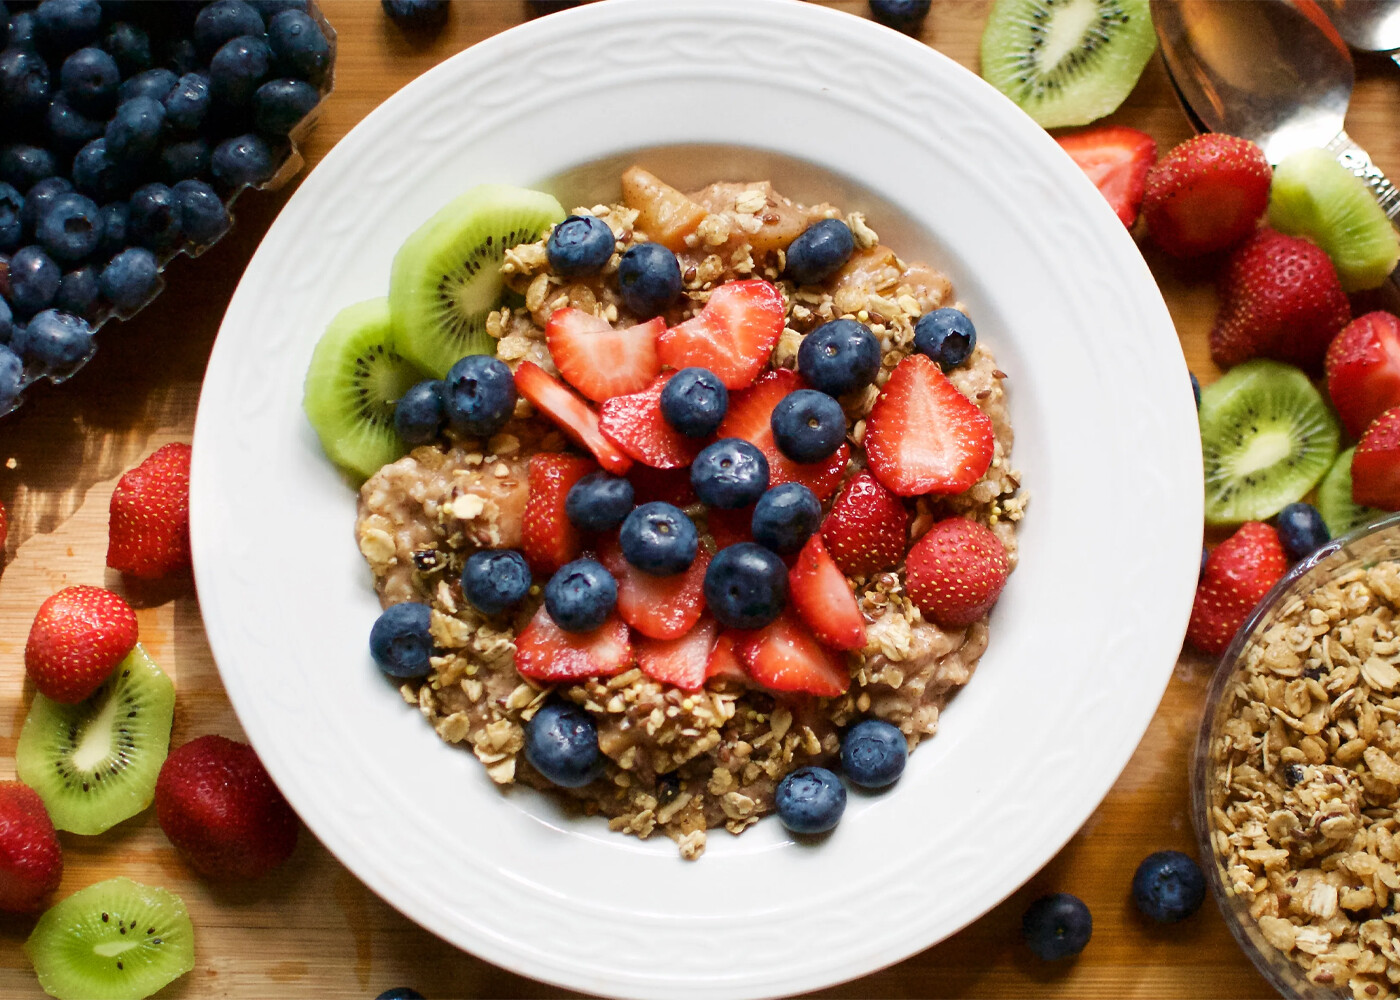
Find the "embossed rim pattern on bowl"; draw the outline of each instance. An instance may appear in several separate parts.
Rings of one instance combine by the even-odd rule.
[[[243,726],[278,784],[313,832],[374,892],[446,940],[517,972],[571,988],[622,996],[769,996],[823,987],[901,960],[958,930],[1003,899],[1049,859],[1099,804],[1135,748],[1171,675],[1195,588],[1202,507],[1198,436],[1184,360],[1155,282],[1121,222],[1049,136],[979,78],[919,42],[846,14],[786,0],[609,0],[540,18],[472,47],[410,84],[361,122],[306,179],[273,225],[234,295],[210,361],[196,427],[191,499],[195,572],[211,649]],[[1018,466],[1032,491],[1018,566],[993,617],[991,645],[977,672],[889,794],[853,795],[843,823],[822,845],[795,845],[771,819],[735,838],[716,830],[700,862],[680,862],[672,843],[610,834],[601,820],[572,820],[530,789],[496,790],[471,754],[448,748],[371,668],[363,642],[378,606],[352,537],[354,496],[325,460],[299,409],[302,377],[316,337],[339,307],[387,290],[388,263],[402,238],[463,188],[488,181],[530,185],[620,153],[688,142],[787,156],[893,203],[923,235],[1007,373]],[[620,56],[577,74],[579,48]]]

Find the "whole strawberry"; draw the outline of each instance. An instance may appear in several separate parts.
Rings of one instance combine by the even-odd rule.
[[[1288,569],[1288,559],[1275,528],[1260,522],[1247,522],[1208,555],[1197,590],[1186,635],[1187,641],[1205,654],[1220,655],[1260,600]]]
[[[18,781],[0,781],[0,910],[19,913],[33,912],[42,908],[46,899],[59,885],[63,869],[62,851],[52,823],[42,801],[36,792]]]
[[[1373,421],[1362,436],[1353,454],[1351,463],[1352,499],[1356,504],[1391,511],[1400,510],[1400,405],[1385,411]]]
[[[169,754],[162,766],[155,789],[156,820],[175,848],[200,875],[217,882],[256,879],[287,860],[295,847],[299,821],[249,745],[217,735],[207,735],[189,742]]]
[[[896,565],[903,556],[907,539],[909,515],[901,500],[886,488],[868,471],[862,471],[852,478],[838,496],[822,525],[821,532],[826,547],[838,567],[847,576],[862,577]]]
[[[1374,311],[1354,319],[1333,339],[1326,353],[1325,364],[1328,394],[1347,431],[1354,437],[1360,437],[1372,420],[1393,406],[1400,405],[1400,318],[1386,311]]]
[[[927,618],[945,628],[961,628],[974,622],[990,611],[999,597],[1010,571],[1004,546],[988,528],[974,521],[955,517],[936,523],[909,551],[906,558],[906,586],[909,594]]]
[[[91,586],[75,586],[61,590],[43,602],[32,624],[25,650],[25,670],[41,694],[53,700],[64,703],[77,703],[87,698],[102,684],[136,644],[138,633],[136,616],[125,600],[111,591]]]
[[[1171,149],[1147,174],[1141,210],[1150,238],[1167,253],[1179,257],[1191,257],[1229,248],[1252,234],[1267,207],[1272,173],[1263,151],[1251,141],[1220,133],[1204,133]]]
[[[1263,229],[1232,253],[1221,280],[1219,313],[1209,337],[1211,357],[1223,369],[1257,356],[1288,362],[1317,374],[1332,338],[1351,320],[1351,309],[1333,265],[1324,251],[1306,240]]]
[[[142,463],[124,474],[119,480],[110,503],[108,566],[141,579],[158,579],[190,566],[189,503],[190,446],[182,443],[171,443],[159,448]]]

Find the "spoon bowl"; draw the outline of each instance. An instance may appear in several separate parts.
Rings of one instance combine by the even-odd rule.
[[[1319,4],[1344,40],[1353,48],[1360,51],[1390,53],[1392,58],[1400,64],[1400,9],[1400,0],[1319,0]]]

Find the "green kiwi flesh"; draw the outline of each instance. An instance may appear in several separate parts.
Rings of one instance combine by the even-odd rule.
[[[1268,220],[1273,228],[1291,235],[1307,237],[1324,250],[1332,260],[1344,290],[1350,292],[1377,287],[1384,282],[1400,260],[1400,236],[1364,183],[1323,149],[1307,149],[1288,156],[1275,168],[1270,190]]]
[[[40,795],[56,828],[84,835],[99,834],[151,805],[159,770],[168,752],[175,696],[173,684],[138,644],[91,697],[77,704],[61,704],[37,693],[23,725],[15,754],[18,777]]]
[[[995,0],[981,39],[981,75],[1045,128],[1086,124],[1113,112],[1130,93],[1158,44],[1147,0]]]
[[[1318,508],[1332,538],[1337,538],[1375,520],[1388,516],[1391,512],[1356,504],[1352,497],[1351,462],[1356,447],[1352,447],[1339,454],[1332,467],[1325,476],[1318,488]]]
[[[194,968],[194,931],[181,897],[162,888],[144,885],[127,878],[114,878],[82,889],[53,906],[40,917],[25,946],[43,990],[60,1000],[139,1000],[150,995]]]
[[[327,455],[341,468],[364,479],[403,454],[404,446],[394,426],[394,406],[406,391],[428,375],[394,350],[388,299],[379,298],[348,306],[334,317],[314,349],[305,380],[303,407]]]
[[[1339,425],[1315,387],[1299,369],[1277,362],[1257,359],[1237,366],[1202,392],[1199,417],[1205,482],[1205,522],[1210,525],[1231,525],[1270,518],[1290,502],[1300,500],[1332,466],[1339,446]]]
[[[401,245],[392,263],[389,297],[397,349],[439,379],[462,355],[491,352],[494,344],[484,328],[487,315],[500,303],[504,287],[499,268],[507,248],[536,241],[566,216],[558,201],[549,195],[531,190],[495,184],[474,187],[439,210]]]

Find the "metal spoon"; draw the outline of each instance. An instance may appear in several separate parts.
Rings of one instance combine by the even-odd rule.
[[[1363,51],[1388,53],[1396,63],[1400,63],[1400,24],[1400,0],[1319,0],[1320,6],[1341,35],[1352,48]]]

